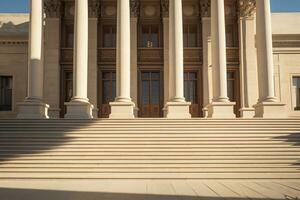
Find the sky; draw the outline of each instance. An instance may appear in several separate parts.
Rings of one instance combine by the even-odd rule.
[[[28,12],[28,0],[0,0],[0,13],[24,13]],[[272,12],[300,12],[300,0],[271,0]]]

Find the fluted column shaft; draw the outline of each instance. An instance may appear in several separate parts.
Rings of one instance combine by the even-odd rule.
[[[227,94],[227,74],[226,51],[226,43],[225,20],[225,15],[224,0],[212,0],[211,5],[212,35],[212,54],[213,76],[213,95],[214,93],[213,100],[215,102],[228,102],[229,100]]]
[[[75,27],[74,32],[75,36],[74,41],[74,55],[73,72],[74,76],[73,87],[73,96],[72,101],[77,101],[88,102],[87,93],[88,66],[88,0],[75,0]]]
[[[276,102],[277,100],[275,96],[274,79],[274,69],[273,58],[272,35],[271,20],[270,1],[268,0],[256,0],[257,10],[257,21],[256,19],[257,27],[257,55],[258,61],[259,83],[259,102]]]
[[[169,17],[169,27],[170,35],[169,42],[170,48],[169,46],[170,59],[169,64],[170,62],[170,75],[173,77],[170,77],[171,81],[171,86],[174,89],[169,92],[172,92],[170,96],[172,101],[177,102],[185,102],[183,86],[184,84],[184,78],[183,55],[183,30],[182,7],[182,0],[174,0],[169,2],[170,6]]]
[[[28,81],[28,95],[26,99],[27,101],[42,102],[43,96],[43,72],[44,74],[42,57],[43,25],[43,2],[40,0],[31,0],[31,5],[30,3],[31,8],[30,17],[29,46]]]
[[[116,102],[131,102],[130,93],[130,0],[118,0],[118,5],[117,9],[118,13],[117,20],[117,95]]]

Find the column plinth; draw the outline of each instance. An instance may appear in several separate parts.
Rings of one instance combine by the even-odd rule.
[[[257,11],[256,23],[257,37],[257,42],[256,40],[257,48],[258,74],[259,92],[259,98],[258,103],[254,106],[255,110],[255,117],[273,118],[277,118],[286,117],[285,104],[280,103],[278,98],[275,95],[274,69],[273,54],[272,36],[271,19],[270,0],[260,0],[256,1]]]
[[[65,104],[67,108],[67,112],[64,118],[73,119],[89,119],[93,118],[92,111],[93,113],[93,105],[89,101],[87,97],[88,79],[88,21],[89,23],[88,16],[88,0],[75,0],[75,17],[74,38],[75,36],[74,43],[74,49],[73,72],[73,96],[70,102],[66,102]]]
[[[233,112],[235,103],[229,101],[227,94],[227,73],[226,50],[226,43],[225,20],[225,13],[224,0],[212,0],[211,3],[211,11],[212,33],[212,60],[213,82],[213,97],[212,101],[208,106],[208,117],[213,118],[233,118],[236,116]]]
[[[111,113],[109,117],[114,119],[118,118],[123,119],[130,119],[134,118],[134,111],[135,105],[132,101],[130,95],[131,81],[130,77],[131,71],[131,51],[130,46],[131,48],[130,23],[130,0],[117,0],[117,7],[117,64],[116,69],[117,81],[116,79],[117,85],[117,96],[114,102],[110,102],[111,109]]]
[[[31,0],[30,5],[31,10],[30,13],[30,20],[29,43],[28,80],[28,85],[27,96],[24,102],[18,104],[18,113],[17,118],[24,119],[45,119],[49,118],[48,113],[49,105],[43,103],[43,80],[44,74],[43,57],[42,59],[43,53],[43,1],[37,0]]]
[[[185,101],[183,89],[184,87],[184,75],[183,52],[183,30],[182,7],[182,0],[175,0],[169,2],[169,61],[169,101],[165,104],[164,111],[166,118],[191,118],[191,113],[190,115],[189,108],[191,103]]]

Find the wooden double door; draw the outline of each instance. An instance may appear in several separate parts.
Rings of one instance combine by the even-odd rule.
[[[163,115],[162,109],[163,109],[163,72],[160,70],[139,70],[138,88],[138,92],[139,100],[138,98],[139,108],[139,117],[155,118],[162,117]]]

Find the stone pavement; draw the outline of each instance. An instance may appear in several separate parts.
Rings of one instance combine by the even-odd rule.
[[[199,200],[249,200],[247,199],[256,200],[264,199],[283,200],[293,200],[300,199],[300,180],[211,180],[10,180],[6,181],[0,181],[0,199],[3,200]]]

